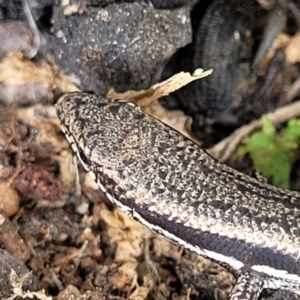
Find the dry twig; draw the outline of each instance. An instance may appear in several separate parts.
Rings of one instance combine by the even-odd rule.
[[[245,126],[243,126],[236,130],[229,136],[208,150],[210,154],[219,160],[223,162],[230,158],[242,140],[256,130],[262,127],[263,123],[261,118],[253,121]],[[292,118],[296,117],[300,115],[300,101],[298,101],[285,106],[280,108],[271,113],[265,114],[271,121],[275,125],[282,123]]]

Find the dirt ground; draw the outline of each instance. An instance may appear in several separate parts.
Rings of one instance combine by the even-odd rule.
[[[178,300],[189,299],[227,299],[236,278],[219,266],[182,248],[151,232],[112,206],[74,157],[73,153],[61,131],[54,104],[59,96],[66,92],[82,90],[105,95],[110,87],[120,92],[132,89],[148,89],[160,68],[172,53],[191,42],[190,12],[196,1],[127,1],[66,1],[54,6],[51,0],[44,0],[32,8],[34,18],[39,21],[40,40],[36,54],[31,30],[17,0],[13,8],[4,10],[6,2],[0,2],[0,36],[4,42],[0,49],[0,255],[0,299],[10,300],[15,299],[116,299],[153,299],[157,300],[168,299]],[[184,124],[187,118],[183,113],[166,111],[156,104],[146,109],[165,121]],[[265,291],[261,299],[299,299],[291,293]]]

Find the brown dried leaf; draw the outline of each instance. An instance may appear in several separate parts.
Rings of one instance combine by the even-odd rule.
[[[155,84],[146,90],[136,91],[128,91],[124,93],[116,93],[113,88],[108,92],[107,97],[112,98],[126,100],[130,101],[139,105],[140,106],[145,106],[163,96],[166,96],[172,92],[177,90],[191,82],[205,77],[211,74],[213,70],[212,69],[205,71],[201,69],[197,69],[192,75],[188,72],[181,72],[174,75],[168,79],[160,83]]]
[[[200,142],[192,136],[190,128],[191,124],[191,117],[185,115],[182,111],[178,110],[171,110],[173,111],[168,110],[162,106],[159,102],[154,102],[147,106],[143,107],[143,111],[170,126],[178,131],[196,143]]]
[[[110,211],[103,205],[103,207],[99,213],[99,217],[107,226],[105,233],[110,239],[111,244],[115,244],[116,248],[115,261],[136,261],[136,258],[141,255],[143,250],[141,245],[144,238],[149,237],[151,233],[144,226],[132,219],[124,213],[119,210],[116,210],[112,212]]]
[[[115,270],[110,272],[108,276],[108,279],[110,283],[119,289],[124,289],[125,286],[129,286],[134,287],[138,286],[137,281],[137,275],[136,268],[138,264],[138,262],[125,262],[124,264]]]
[[[155,255],[159,257],[162,256],[168,257],[173,259],[177,262],[179,262],[181,259],[183,251],[183,248],[173,243],[171,243],[167,240],[159,236],[153,239],[153,250],[155,253]]]
[[[300,62],[300,32],[299,32],[293,36],[290,40],[286,47],[285,51],[287,63],[291,65],[292,64],[294,64]]]
[[[277,50],[281,49],[284,50],[290,42],[291,38],[290,36],[284,33],[280,33],[274,41],[270,48],[270,49],[264,60],[260,66],[258,72],[261,75],[265,74],[267,71],[267,66],[268,68],[269,63],[274,56]]]
[[[280,49],[283,50],[286,56],[286,62],[288,65],[292,65],[297,63],[300,62],[300,31],[293,36],[287,35],[289,34],[283,33],[279,34],[278,36],[273,43],[265,59],[260,68],[259,72],[260,74],[264,74],[268,65],[270,61],[274,56],[276,51]]]
[[[30,249],[21,237],[18,232],[18,226],[12,222],[7,218],[4,216],[0,214],[0,240],[1,248],[6,250],[12,255],[23,261],[27,261],[30,256]]]
[[[5,216],[10,217],[16,214],[19,208],[20,198],[18,194],[15,189],[11,186],[9,182],[0,182],[0,212],[4,214]]]
[[[151,290],[151,288],[147,286],[138,286],[133,292],[129,297],[130,300],[140,300],[147,299],[148,296]]]
[[[59,199],[62,192],[62,188],[61,183],[58,179],[56,179],[53,173],[49,172],[42,167],[27,162],[24,169],[13,183],[14,188],[22,194],[24,198],[31,199],[36,201],[43,200],[47,200],[51,202],[55,202]]]
[[[50,58],[44,59],[37,63],[28,59],[24,58],[22,54],[18,52],[11,52],[0,60],[0,101],[4,104],[17,103],[21,105],[39,102],[42,99],[52,100],[52,92],[55,88],[59,88],[65,92],[78,91],[78,88],[71,83],[67,78],[60,73],[58,68]]]

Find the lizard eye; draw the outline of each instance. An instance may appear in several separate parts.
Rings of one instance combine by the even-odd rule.
[[[81,150],[79,150],[79,156],[82,162],[87,166],[92,166],[92,162],[90,158]]]

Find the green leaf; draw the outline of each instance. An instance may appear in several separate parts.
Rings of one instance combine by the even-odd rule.
[[[298,119],[291,119],[288,123],[286,128],[282,132],[277,133],[275,128],[269,118],[263,115],[263,126],[261,130],[254,133],[249,137],[246,143],[238,148],[238,154],[243,155],[249,153],[254,165],[254,168],[269,178],[274,185],[284,188],[289,188],[289,180],[291,168],[290,155],[291,151],[297,148],[300,138],[300,125]]]

